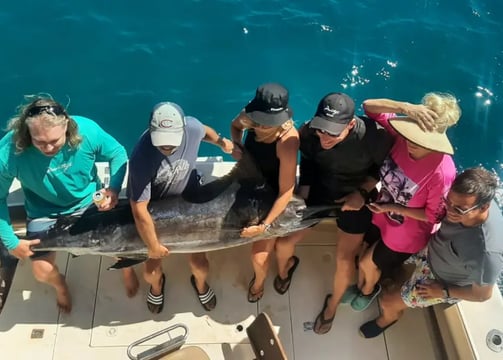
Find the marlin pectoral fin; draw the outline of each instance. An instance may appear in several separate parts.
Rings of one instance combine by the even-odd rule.
[[[132,266],[143,262],[147,260],[147,257],[137,257],[133,258],[119,258],[119,260],[115,263],[106,269],[109,270],[113,270],[120,269]]]

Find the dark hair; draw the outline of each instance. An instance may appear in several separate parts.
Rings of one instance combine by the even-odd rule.
[[[472,195],[476,196],[479,206],[485,205],[491,202],[495,195],[498,184],[498,180],[495,174],[481,167],[476,168],[471,168],[464,171],[456,177],[451,187],[451,190],[459,194],[466,195]]]

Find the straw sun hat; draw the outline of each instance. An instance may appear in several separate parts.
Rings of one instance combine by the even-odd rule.
[[[388,121],[395,131],[408,140],[413,143],[429,150],[452,155],[454,154],[454,150],[447,136],[446,131],[448,127],[447,125],[441,125],[437,124],[437,127],[431,131],[422,130],[415,121],[407,117],[391,119]]]

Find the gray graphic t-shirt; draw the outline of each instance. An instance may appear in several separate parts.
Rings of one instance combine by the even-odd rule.
[[[458,223],[451,223],[445,220],[443,221],[439,231],[433,236],[428,245],[428,260],[434,275],[445,282],[461,286],[466,286],[475,283],[479,285],[490,285],[495,284],[499,274],[503,269],[503,236],[503,217],[497,204],[493,201],[490,207],[488,219],[483,224],[473,227],[465,227]]]
[[[129,161],[129,169],[127,193],[128,198],[135,201],[145,201],[162,199],[169,196],[181,194],[187,185],[191,173],[195,166],[200,144],[205,135],[204,125],[195,118],[191,117],[185,117],[186,123],[184,136],[181,144],[175,152],[169,156],[163,155],[157,148],[152,145],[151,138],[148,130],[143,133],[133,151]]]

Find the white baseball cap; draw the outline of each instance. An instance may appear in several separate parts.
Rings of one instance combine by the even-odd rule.
[[[155,146],[179,146],[182,142],[184,132],[185,120],[184,112],[181,107],[174,103],[168,102],[163,102],[156,105],[153,110],[150,122],[150,132],[152,144]]]

